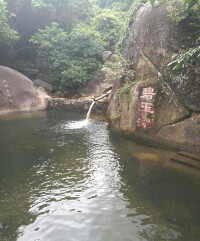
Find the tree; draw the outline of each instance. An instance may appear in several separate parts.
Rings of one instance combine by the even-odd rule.
[[[190,25],[193,26],[194,30],[195,31],[199,29],[200,17],[200,0],[184,0],[181,5],[176,6],[172,0],[167,1],[170,3],[172,7],[171,14],[172,20],[176,23],[174,24],[178,24],[186,18],[190,20]],[[174,65],[173,70],[177,70],[185,64],[185,66],[199,66],[200,62],[200,48],[199,44],[200,42],[200,38],[193,40],[193,45],[196,46],[188,49],[187,49],[181,53],[174,56],[173,57],[174,60],[167,65],[169,66]],[[153,8],[154,6],[155,0],[149,0],[152,6]]]
[[[81,22],[86,22],[90,15],[91,4],[89,0],[38,0],[32,0],[32,6],[35,10],[36,11],[48,11],[51,17],[51,21],[53,21],[58,22],[61,27],[65,30],[69,32],[70,32],[75,25]]]
[[[8,12],[5,1],[4,0],[0,0],[0,44],[3,45],[8,45],[12,40],[15,41],[19,39],[19,37],[17,33],[18,32],[11,28],[10,27],[8,23],[8,19],[7,14]]]
[[[96,30],[97,31],[100,33],[104,42],[105,48],[109,50],[113,50],[118,40],[119,36],[119,32],[122,26],[123,21],[122,20],[122,16],[123,14],[110,9],[102,9],[100,13],[96,15],[92,21],[92,24]]]
[[[47,67],[50,71],[51,75],[55,82],[55,85],[59,88],[71,87],[75,88],[78,86],[84,85],[86,81],[90,79],[95,72],[99,70],[102,59],[102,53],[103,49],[99,34],[90,27],[83,24],[79,24],[72,30],[70,34],[67,34],[63,29],[59,28],[59,23],[52,23],[51,26],[47,26],[44,30],[39,30],[39,32],[32,37],[31,42],[37,46],[39,55],[43,57]]]
[[[134,0],[130,6],[128,11],[125,16],[125,18],[123,22],[123,25],[119,32],[119,38],[116,47],[119,51],[123,53],[124,50],[127,44],[127,39],[128,41],[130,31],[134,21],[135,16],[140,7],[148,1],[149,0]]]

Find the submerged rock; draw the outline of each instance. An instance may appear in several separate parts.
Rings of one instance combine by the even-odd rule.
[[[45,100],[45,96],[41,91],[37,92],[31,80],[25,76],[18,72],[14,70],[7,67],[1,66],[0,67],[0,114],[4,114],[12,112],[31,111],[47,109],[47,104]]]

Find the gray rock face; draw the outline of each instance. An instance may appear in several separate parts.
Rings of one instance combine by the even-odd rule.
[[[25,76],[14,70],[3,66],[0,66],[0,114],[4,114],[12,112],[29,111],[45,109],[47,106],[43,97],[39,95],[33,85],[32,81]]]
[[[199,29],[194,29],[187,19],[181,22],[177,25],[173,23],[169,15],[169,9],[165,3],[158,5],[153,9],[149,3],[146,3],[138,12],[131,31],[132,35],[129,40],[125,55],[131,62],[134,69],[138,66],[142,54],[147,57],[161,74],[165,82],[167,83],[177,96],[180,101],[189,109],[193,111],[200,111],[200,96],[199,92],[200,86],[200,71],[198,66],[188,66],[177,71],[173,71],[173,65],[168,68],[168,64],[172,61],[172,56],[183,51],[188,48],[193,47],[194,41],[200,34]]]
[[[178,148],[188,151],[191,151],[191,148],[195,153],[200,153],[200,116],[196,116],[198,117],[193,117],[178,123],[174,123],[173,125],[169,125],[164,127],[160,130],[156,136],[156,139],[165,144],[171,145]]]
[[[121,78],[114,84],[108,108],[108,120],[111,127],[118,131],[122,131],[140,139],[152,142],[160,143],[192,152],[200,153],[200,126],[198,123],[199,117],[191,118],[190,117],[192,111],[200,111],[200,81],[197,68],[193,67],[183,68],[178,71],[173,71],[172,67],[168,67],[168,63],[172,61],[171,56],[176,53],[182,50],[181,48],[192,47],[190,39],[195,39],[199,33],[193,30],[187,21],[178,25],[173,24],[171,20],[165,3],[155,6],[153,9],[150,4],[146,3],[138,12],[132,28],[132,34],[130,38],[126,49],[125,56],[130,62],[135,73],[133,86],[131,86],[129,91],[122,91],[125,83],[125,79]],[[120,91],[123,94],[119,95]]]
[[[187,117],[189,113],[185,108],[176,98],[172,96],[172,99],[169,103],[169,98],[168,94],[165,89],[159,81],[141,81],[136,84],[130,91],[127,99],[127,94],[123,94],[119,96],[117,89],[120,89],[116,86],[124,86],[118,81],[115,85],[115,91],[113,91],[110,101],[108,109],[108,119],[110,124],[114,129],[121,130],[132,133],[136,136],[141,137],[149,137],[154,138],[155,134],[159,131],[161,127],[174,123],[182,119]]]

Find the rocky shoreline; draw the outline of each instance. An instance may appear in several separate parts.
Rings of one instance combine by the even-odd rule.
[[[85,112],[87,112],[90,106],[93,101],[92,99],[84,99],[86,98],[74,99],[56,98],[48,98],[46,99],[47,103],[47,109],[50,110],[72,111]],[[106,114],[108,105],[108,99],[104,99],[106,100],[96,102],[92,110],[92,112],[98,113],[102,113]]]

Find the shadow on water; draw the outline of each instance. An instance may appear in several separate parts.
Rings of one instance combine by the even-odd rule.
[[[35,240],[46,241],[80,241],[113,241],[131,241],[144,240],[163,241],[168,240],[195,241],[199,240],[200,234],[200,209],[199,180],[174,169],[167,165],[168,161],[174,152],[149,147],[137,144],[109,131],[107,123],[103,121],[96,121],[100,117],[90,120],[84,120],[85,116],[77,113],[64,113],[53,111],[27,115],[9,116],[0,119],[0,130],[3,135],[0,140],[0,222],[0,240],[4,241],[8,240],[29,241]]]

